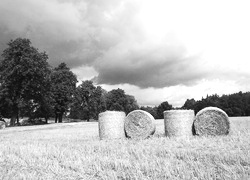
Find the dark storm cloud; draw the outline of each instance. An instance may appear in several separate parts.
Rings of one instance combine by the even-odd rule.
[[[189,57],[185,49],[180,43],[173,41],[166,43],[170,40],[167,38],[158,43],[154,43],[146,39],[140,24],[135,17],[138,12],[138,6],[137,1],[123,0],[108,0],[104,1],[98,0],[40,0],[18,0],[14,1],[4,0],[0,0],[0,50],[2,51],[6,46],[10,39],[14,39],[18,37],[23,37],[31,39],[33,45],[41,51],[47,51],[52,65],[56,65],[62,61],[67,63],[70,67],[75,68],[82,66],[92,66],[99,74],[95,79],[98,83],[109,84],[121,84],[125,83],[135,85],[143,88],[150,87],[162,87],[180,84],[188,85],[193,82],[207,75],[196,67],[200,65],[197,57]]]
[[[90,0],[92,1],[83,1],[67,0],[63,1],[51,0],[39,0],[35,1],[31,0],[18,0],[14,1],[2,0],[0,3],[0,21],[1,25],[0,50],[2,51],[6,46],[7,42],[18,37],[22,37],[31,39],[32,43],[42,51],[46,51],[49,55],[51,64],[53,65],[58,64],[58,61],[66,61],[70,67],[75,67],[83,65],[91,65],[92,62],[109,48],[117,44],[122,36],[124,25],[128,25],[130,18],[128,17],[133,15],[130,4],[124,5],[123,1],[112,0],[102,1]]]
[[[131,84],[136,85],[142,88],[153,87],[160,88],[168,86],[172,86],[180,84],[189,85],[203,77],[207,76],[207,71],[197,68],[200,64],[197,57],[188,57],[186,54],[185,48],[180,46],[172,46],[161,44],[161,47],[155,46],[147,46],[143,48],[130,47],[127,51],[121,53],[119,50],[120,48],[110,50],[110,52],[105,54],[105,56],[99,59],[98,64],[95,65],[99,73],[99,75],[93,79],[98,83],[114,85],[115,84]]]
[[[72,41],[78,41],[81,36],[79,32],[83,26],[79,22],[78,18],[78,13],[73,6],[69,6],[66,4],[61,4],[55,1],[39,1],[25,0],[27,1],[20,0],[12,1],[2,0],[0,3],[0,20],[1,26],[0,33],[2,34],[4,29],[5,36],[1,36],[0,42],[1,40],[0,49],[2,50],[7,46],[1,44],[5,44],[11,40],[9,39],[14,39],[18,37],[29,38],[32,42],[34,46],[38,48],[42,51],[48,52],[51,57],[51,63],[54,64],[56,59],[61,59],[61,53],[67,52],[70,50],[70,54],[80,48],[79,46],[75,46],[75,49],[71,49]],[[53,49],[59,49],[62,51],[54,52],[53,53]],[[62,47],[61,44],[66,44],[66,46]]]

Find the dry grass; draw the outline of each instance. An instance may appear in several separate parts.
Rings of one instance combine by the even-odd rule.
[[[245,118],[231,118],[231,131],[228,136],[208,137],[174,138],[170,138],[164,137],[164,124],[163,120],[156,120],[156,132],[154,136],[145,140],[122,140],[100,141],[98,133],[98,123],[94,122],[88,123],[73,123],[55,124],[26,127],[19,127],[7,128],[0,131],[0,179],[108,179],[250,179],[250,117]]]

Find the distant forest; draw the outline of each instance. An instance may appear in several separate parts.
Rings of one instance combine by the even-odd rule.
[[[229,116],[250,116],[250,92],[242,93],[240,90],[240,92],[228,95],[226,95],[218,96],[217,94],[209,96],[200,100],[196,101],[193,99],[187,99],[181,109],[191,109],[195,110],[195,113],[204,108],[210,106],[212,106],[220,108],[226,112]]]
[[[163,118],[163,112],[164,110],[175,109],[190,109],[195,111],[195,114],[203,108],[211,106],[220,108],[225,111],[228,115],[229,116],[233,117],[234,116],[250,116],[250,92],[242,93],[240,90],[240,92],[232,94],[220,96],[216,94],[208,96],[207,94],[207,97],[197,101],[193,99],[187,99],[182,107],[173,108],[171,104],[170,104],[166,101],[162,103],[158,106],[152,107],[147,106],[147,107],[143,106],[139,108],[152,114],[155,118],[159,119]]]

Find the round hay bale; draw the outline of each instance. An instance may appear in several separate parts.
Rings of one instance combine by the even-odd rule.
[[[169,137],[185,137],[192,136],[192,126],[194,119],[195,115],[193,110],[167,110],[169,111],[164,111],[164,119],[165,131],[165,135]]]
[[[105,111],[107,112],[100,113],[99,116],[98,120],[99,130],[99,136],[101,140],[106,139],[114,139],[125,138],[124,126],[125,114],[124,112],[114,111]]]
[[[6,127],[6,122],[4,121],[0,121],[0,129],[5,129]]]
[[[216,107],[208,107],[203,109],[198,112],[194,121],[194,133],[197,135],[206,136],[210,135],[214,136],[219,135],[227,135],[229,132],[230,128],[230,124],[228,116],[224,111]]]
[[[155,130],[155,120],[153,116],[149,113],[145,111],[141,110],[135,110],[131,112],[130,112],[125,119],[125,130],[127,137],[134,139],[144,139],[154,134]]]

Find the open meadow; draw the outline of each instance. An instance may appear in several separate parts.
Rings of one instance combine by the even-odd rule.
[[[181,138],[168,138],[164,136],[164,125],[163,120],[156,120],[156,133],[151,137],[145,140],[141,140],[137,141],[128,139],[124,140],[99,140],[98,129],[98,122],[90,122],[68,123],[33,126],[13,127],[0,130],[0,179],[90,179],[180,179],[250,179],[250,117],[242,117],[240,118],[230,118],[231,124],[231,131],[228,136],[214,137],[193,137],[189,139]]]

